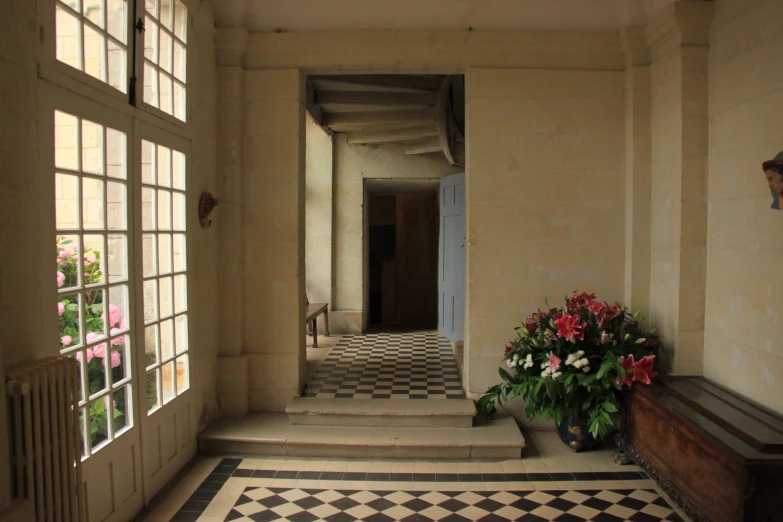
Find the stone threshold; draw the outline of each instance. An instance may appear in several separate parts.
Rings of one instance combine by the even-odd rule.
[[[199,449],[205,453],[324,457],[427,459],[432,458],[463,459],[519,459],[526,442],[512,417],[499,417],[481,425],[469,427],[421,427],[327,426],[291,425],[287,414],[278,413],[252,414],[240,419],[220,419],[199,435]]]

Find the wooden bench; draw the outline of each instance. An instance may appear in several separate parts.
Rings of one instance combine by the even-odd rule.
[[[324,335],[329,338],[328,304],[329,303],[310,303],[307,297],[306,304],[306,310],[305,325],[311,325],[311,335],[313,338],[313,347],[318,347],[317,336],[317,317],[322,314],[324,315],[325,330]]]
[[[625,430],[617,439],[619,447],[647,472],[676,503],[695,521],[734,522],[768,522],[783,519],[783,420],[779,415],[761,408],[737,396],[726,389],[701,377],[667,377],[649,386],[635,385],[629,396]]]

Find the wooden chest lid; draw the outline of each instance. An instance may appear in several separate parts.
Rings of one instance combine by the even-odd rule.
[[[726,389],[702,377],[666,377],[659,382],[682,401],[762,453],[783,453],[783,418],[748,401],[739,397]]]

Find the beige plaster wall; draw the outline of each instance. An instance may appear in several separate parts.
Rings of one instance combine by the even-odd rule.
[[[760,167],[761,162],[771,158],[783,148],[783,27],[779,22],[783,17],[783,4],[777,0],[718,0],[715,4],[715,15],[711,37],[709,96],[710,106],[709,215],[706,326],[704,357],[704,375],[778,412],[783,414],[783,323],[780,316],[783,309],[783,281],[780,276],[783,259],[783,212],[769,209],[772,200]]]
[[[363,261],[364,179],[438,179],[443,176],[461,172],[462,168],[450,166],[442,155],[405,155],[403,146],[394,144],[377,146],[357,145],[348,144],[345,134],[337,134],[334,139],[334,253],[333,308],[335,312],[330,315],[330,327],[336,332],[360,332],[363,319],[365,272],[365,265]]]
[[[625,231],[623,221],[625,204],[624,141],[624,75],[618,72],[470,68],[467,75],[468,117],[467,166],[467,297],[464,383],[469,394],[480,394],[497,381],[497,370],[506,342],[514,336],[514,327],[543,303],[545,295],[554,303],[575,289],[591,291],[607,301],[623,300]]]
[[[310,302],[332,302],[333,204],[333,152],[332,137],[316,124],[308,114],[306,118],[306,150],[305,247],[306,289]],[[319,329],[323,328],[323,320],[317,321]]]
[[[303,317],[305,308],[305,211],[305,134],[304,77],[296,68],[270,71],[246,71],[244,75],[244,157],[242,203],[243,215],[243,346],[249,374],[249,406],[251,411],[283,411],[289,400],[298,393],[304,383],[306,367]]]

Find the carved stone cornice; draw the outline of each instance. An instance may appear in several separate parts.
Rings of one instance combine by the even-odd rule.
[[[221,28],[215,30],[215,47],[218,66],[238,66],[243,67],[245,55],[249,42],[249,34],[247,30],[243,28]]]
[[[680,47],[709,47],[709,34],[713,16],[713,2],[702,0],[681,0],[672,3],[655,19],[650,22],[645,30],[647,43],[651,51],[652,60],[656,61]]]

